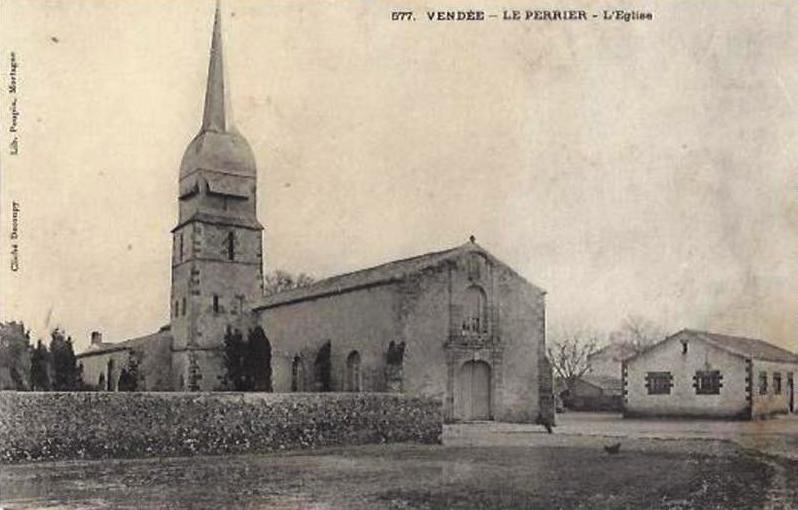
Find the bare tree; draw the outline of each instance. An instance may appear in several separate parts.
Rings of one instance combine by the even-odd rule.
[[[639,353],[658,342],[665,337],[665,330],[647,318],[637,315],[629,315],[623,322],[620,328],[610,334],[610,342],[623,345],[630,347],[635,353]]]
[[[572,331],[564,331],[556,335],[548,351],[549,360],[556,374],[564,383],[567,389],[571,390],[576,382],[590,370],[589,356],[597,351],[600,341],[600,337],[597,333],[583,330],[574,330]]]
[[[313,277],[304,273],[300,273],[296,275],[278,269],[265,275],[264,280],[264,295],[270,295],[300,287],[304,287],[316,282]]]

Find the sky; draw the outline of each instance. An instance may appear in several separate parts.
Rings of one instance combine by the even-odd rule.
[[[798,350],[798,227],[797,189],[798,5],[793,1],[700,3],[684,1],[637,3],[636,9],[653,13],[653,21],[519,22],[501,20],[502,9],[529,9],[530,3],[485,1],[471,6],[501,16],[484,22],[428,22],[424,12],[461,6],[455,2],[316,2],[223,0],[225,59],[235,125],[251,144],[258,163],[258,217],[264,225],[265,270],[280,269],[322,277],[462,244],[473,234],[479,244],[547,292],[548,330],[577,327],[609,332],[631,314],[646,317],[670,332],[687,327],[762,338]],[[169,321],[170,231],[176,224],[178,171],[182,153],[200,126],[214,5],[211,0],[4,0],[0,5],[3,88],[0,115],[0,320],[23,320],[36,337],[59,325],[84,349],[91,331],[102,331],[106,341],[119,341],[154,331]],[[8,73],[12,50],[18,62],[19,155],[10,156]],[[10,271],[11,202],[19,202],[19,271]],[[416,21],[390,21],[393,9],[414,10]],[[566,7],[601,12],[575,0]]]

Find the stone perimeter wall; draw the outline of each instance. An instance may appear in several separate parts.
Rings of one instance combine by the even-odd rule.
[[[0,463],[48,460],[175,456],[215,454],[260,453],[278,450],[327,446],[391,442],[440,443],[442,431],[442,410],[440,401],[393,394],[366,393],[286,394],[249,393],[119,393],[97,392],[10,392],[0,392]]]

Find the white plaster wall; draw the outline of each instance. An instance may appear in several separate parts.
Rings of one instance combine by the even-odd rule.
[[[749,408],[746,396],[746,370],[745,359],[722,350],[687,335],[679,335],[668,339],[626,363],[627,373],[625,381],[626,399],[625,410],[627,415],[670,415],[732,417],[745,414]],[[719,370],[722,375],[722,386],[718,395],[698,395],[695,390],[693,377],[697,370]],[[646,373],[660,371],[672,372],[673,377],[673,386],[669,395],[649,395],[646,386]],[[688,347],[686,355],[682,351],[681,339],[688,339]]]

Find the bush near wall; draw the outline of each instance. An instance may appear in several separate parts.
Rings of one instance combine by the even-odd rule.
[[[258,452],[337,445],[411,441],[425,443],[440,443],[442,429],[441,403],[435,400],[392,394],[367,393],[283,394],[248,393],[133,393],[79,392],[13,392],[0,392],[0,462],[19,462],[39,460],[84,459]]]

